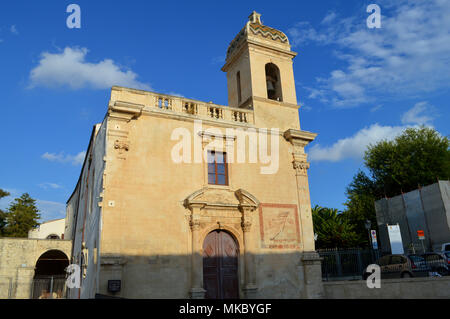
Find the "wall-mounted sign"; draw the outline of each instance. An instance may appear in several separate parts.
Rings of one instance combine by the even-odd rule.
[[[418,239],[420,240],[424,240],[425,238],[424,232],[423,230],[419,230],[417,231]]]
[[[404,252],[401,234],[399,225],[395,225],[387,225],[389,238],[390,241],[391,251],[392,254],[404,254]]]
[[[371,230],[371,236],[373,249],[378,249],[378,245],[377,238],[376,230]]]
[[[121,280],[108,280],[108,292],[110,292],[115,293],[120,291],[121,287]]]

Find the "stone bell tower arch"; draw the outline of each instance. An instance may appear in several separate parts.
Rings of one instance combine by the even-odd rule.
[[[293,70],[293,59],[298,54],[292,51],[288,38],[284,33],[276,29],[263,25],[260,13],[254,12],[249,16],[249,20],[230,44],[227,51],[226,62],[221,71],[227,72],[228,96],[228,105],[234,107],[254,109],[256,125],[260,127],[278,127],[284,130],[290,128],[299,129],[298,109]]]

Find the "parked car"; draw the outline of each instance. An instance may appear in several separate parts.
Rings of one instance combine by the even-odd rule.
[[[378,259],[379,260],[375,263],[380,266],[381,274],[381,279],[395,278],[399,278],[424,277],[429,275],[430,268],[427,266],[425,261],[423,257],[417,255],[413,255],[409,256],[405,255],[394,254],[392,255],[386,255]],[[371,274],[365,270],[363,274],[363,279],[365,280]]]
[[[429,266],[430,267],[432,272],[437,272],[440,276],[445,276],[450,274],[450,267],[448,255],[447,255],[443,253],[426,253],[421,255],[424,259],[428,267]]]
[[[450,243],[445,243],[443,244],[442,245],[441,250],[442,252],[446,252],[450,251]]]
[[[450,251],[443,251],[442,253],[446,259],[448,267],[449,265],[450,267]]]
[[[447,263],[450,264],[450,251],[443,251],[442,253],[447,259]]]

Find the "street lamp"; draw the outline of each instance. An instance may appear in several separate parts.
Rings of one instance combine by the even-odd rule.
[[[366,220],[365,223],[365,228],[366,228],[368,232],[369,244],[369,249],[371,253],[371,256],[374,261],[375,258],[375,252],[372,245],[372,242],[370,230],[371,226],[371,222],[370,220]]]
[[[366,220],[365,223],[365,228],[367,229],[369,238],[369,247],[373,246],[372,245],[371,240],[370,227],[371,229],[371,222],[370,220]]]

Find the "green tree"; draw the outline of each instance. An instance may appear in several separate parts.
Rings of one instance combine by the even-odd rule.
[[[354,226],[349,223],[345,216],[340,213],[337,209],[327,208],[316,205],[312,210],[313,223],[314,227],[314,231],[317,236],[316,247],[317,249],[330,248],[349,248],[359,246],[359,239],[357,234],[354,230]]]
[[[364,226],[365,220],[370,220],[372,224],[372,229],[376,229],[376,218],[374,202],[385,196],[392,197],[418,188],[419,185],[425,186],[434,183],[439,179],[448,179],[450,175],[450,141],[447,137],[441,136],[435,129],[424,127],[418,128],[408,128],[402,134],[391,141],[384,140],[369,146],[365,153],[364,163],[369,172],[369,176],[360,170],[354,177],[351,183],[346,190],[347,200],[345,204],[347,209],[343,214],[355,228],[361,239],[369,237]],[[369,244],[368,238],[365,244]]]
[[[350,224],[352,224],[357,234],[359,243],[363,246],[369,246],[370,244],[367,230],[365,224],[368,219],[371,223],[371,229],[377,230],[377,223],[374,202],[376,198],[375,193],[375,186],[373,182],[363,171],[359,170],[346,190],[347,201],[344,203],[346,209],[343,214]]]
[[[6,214],[6,220],[7,224],[5,228],[5,235],[9,237],[27,237],[29,230],[39,225],[38,219],[40,218],[39,211],[37,208],[35,202],[37,202],[28,195],[30,194],[24,193],[20,198],[16,198],[13,203],[11,203]]]
[[[6,212],[0,209],[0,237],[4,235],[4,230],[6,226]],[[0,190],[0,199],[4,197],[6,197],[10,195],[9,193],[1,189]]]
[[[375,196],[380,197],[386,195],[389,197],[395,196],[402,192],[407,192],[418,188],[419,185],[427,185],[435,183],[439,179],[449,179],[450,175],[450,140],[446,137],[440,135],[435,129],[424,127],[418,128],[408,128],[399,136],[392,141],[384,140],[374,145],[370,145],[365,153],[364,159],[365,165],[369,170],[375,187]]]

